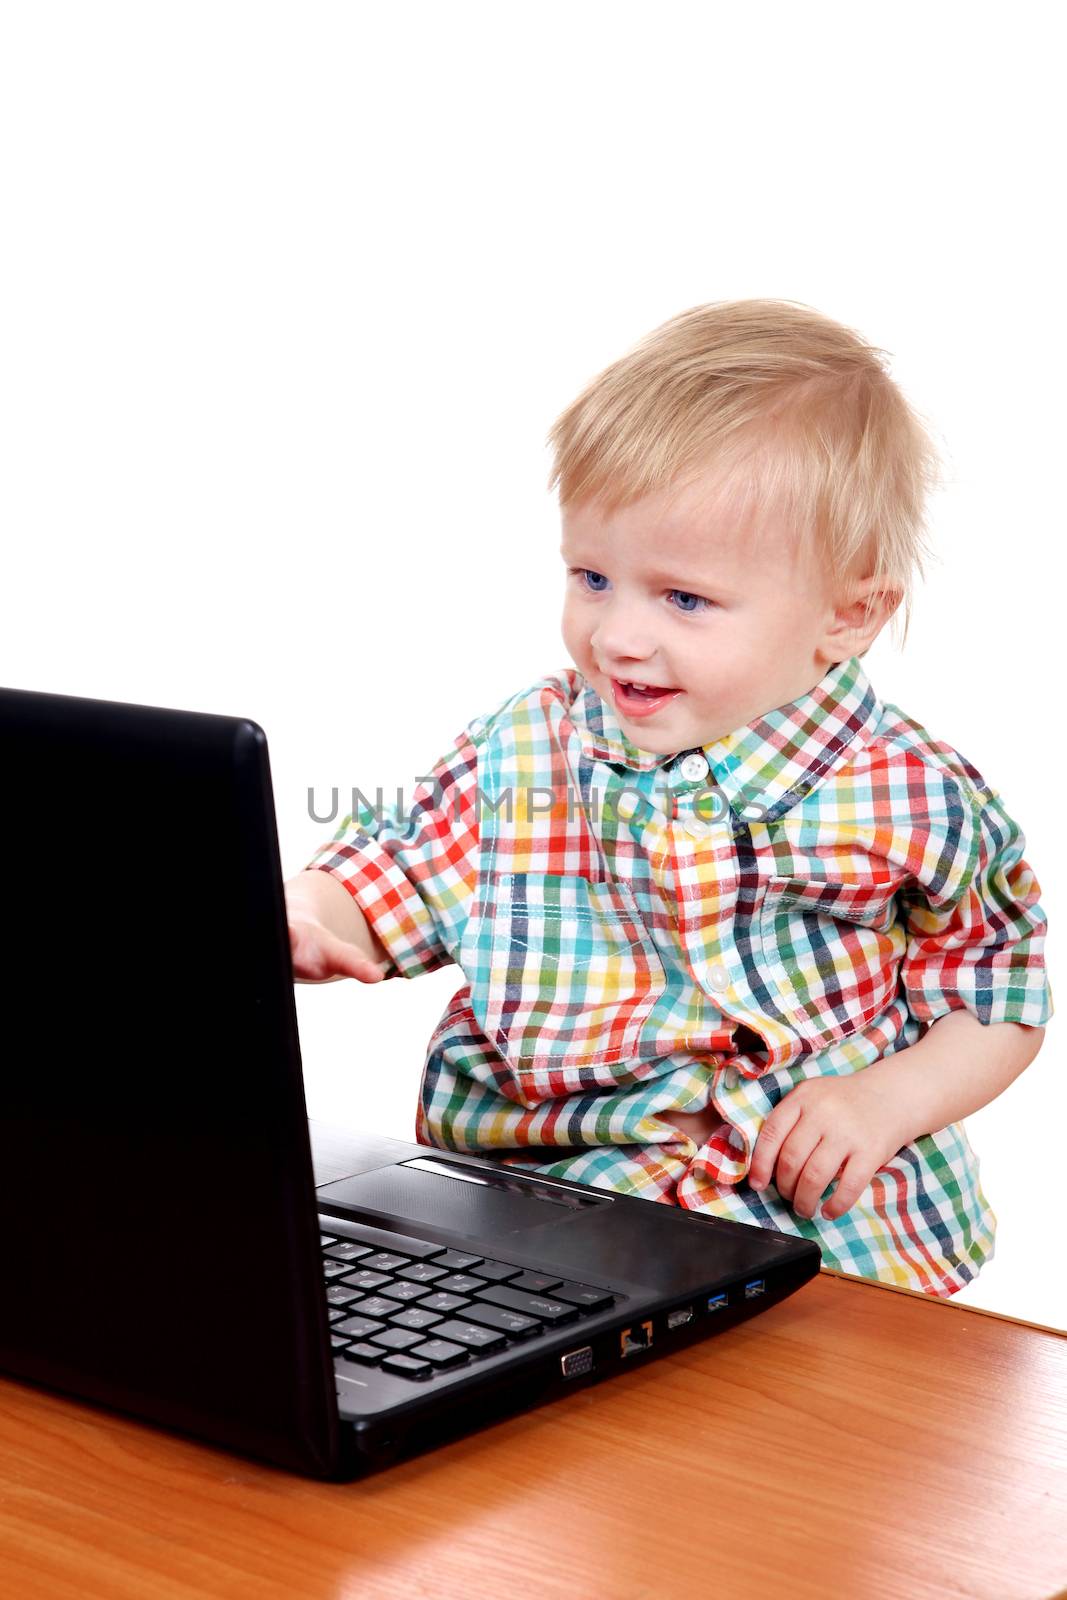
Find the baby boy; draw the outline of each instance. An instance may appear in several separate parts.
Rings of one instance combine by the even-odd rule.
[[[669,321],[594,380],[552,429],[567,581],[562,634],[572,662],[469,723],[416,791],[410,815],[356,813],[285,888],[297,980],[414,976],[454,961],[466,977],[429,1041],[416,1130],[420,1141],[816,1239],[827,1266],[942,1296],[963,1287],[993,1253],[995,1224],[961,1120],[1003,1092],[1037,1054],[1052,1006],[1043,960],[1045,921],[1019,829],[977,769],[873,689],[861,660],[893,613],[907,617],[937,454],[877,351],[843,326],[793,302],[745,301],[700,306]]]

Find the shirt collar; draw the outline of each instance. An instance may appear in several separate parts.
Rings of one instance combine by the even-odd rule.
[[[736,812],[768,820],[783,813],[816,786],[851,747],[865,743],[881,718],[882,707],[857,656],[836,663],[812,689],[789,704],[773,709],[700,749],[711,769],[710,778]],[[639,750],[626,736],[611,705],[604,701],[579,673],[571,669],[576,691],[570,714],[586,754],[640,773],[673,766],[682,752],[663,756]]]

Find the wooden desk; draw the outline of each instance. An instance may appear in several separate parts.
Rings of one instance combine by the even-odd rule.
[[[763,1600],[943,1600],[947,1596],[1040,1600],[1067,1591],[1067,1338],[1054,1331],[826,1272],[782,1304],[724,1335],[358,1483],[322,1486],[9,1382],[0,1382],[0,1594],[24,1600],[166,1600],[230,1596],[307,1600],[432,1596],[518,1600]],[[319,1180],[338,1175],[338,1143],[316,1132]]]

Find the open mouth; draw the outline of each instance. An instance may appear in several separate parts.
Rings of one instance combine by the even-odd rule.
[[[682,691],[673,687],[632,681],[625,681],[612,678],[611,682],[616,706],[630,716],[649,715],[664,706]]]

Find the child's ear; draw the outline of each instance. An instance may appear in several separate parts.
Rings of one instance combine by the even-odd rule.
[[[864,654],[902,601],[902,591],[884,585],[884,580],[870,577],[849,584],[838,593],[832,604],[823,637],[821,653],[825,654],[827,661],[834,663]]]

